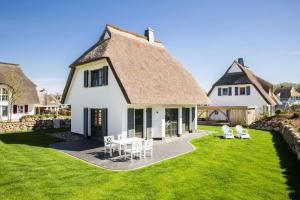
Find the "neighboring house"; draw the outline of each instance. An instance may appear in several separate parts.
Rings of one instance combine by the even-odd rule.
[[[36,85],[26,77],[18,64],[15,64],[0,62],[0,116],[3,121],[8,120],[10,113],[12,113],[11,120],[17,120],[25,115],[31,115],[35,114],[35,108],[39,101],[36,89]],[[12,73],[16,74],[16,77],[20,77],[20,81],[21,81],[24,88],[19,99],[16,100],[15,104],[11,107],[9,103],[8,87],[11,87],[6,83],[5,74]]]
[[[249,67],[245,66],[242,58],[239,58],[238,61],[234,61],[224,74],[212,87],[208,94],[213,106],[246,106],[250,108],[255,108],[257,117],[265,112],[269,113],[269,115],[273,115],[275,111],[275,106],[277,106],[280,102],[274,94],[273,91],[273,85],[267,81],[257,76]],[[225,120],[226,118],[223,113],[229,112],[225,110],[224,112],[215,112],[211,117],[211,119],[218,120]]]
[[[286,88],[282,87],[283,88],[278,88],[275,92],[276,96],[279,98],[283,105],[284,106],[285,106],[296,103],[299,104],[300,104],[300,93],[293,87]]]
[[[200,87],[191,74],[176,60],[171,56],[161,42],[154,40],[154,32],[149,27],[146,31],[146,36],[136,34],[111,25],[107,25],[98,42],[89,49],[70,66],[71,70],[65,87],[62,99],[62,103],[71,105],[71,110],[72,126],[71,131],[86,136],[95,136],[101,138],[107,135],[114,135],[126,133],[130,136],[161,139],[167,137],[178,135],[191,131],[195,131],[197,127],[196,112],[196,108],[198,104],[205,104],[209,103],[206,93]]]
[[[43,114],[55,113],[58,112],[61,106],[60,100],[54,95],[49,93],[47,90],[43,89],[42,90],[38,90],[38,95],[40,103],[38,107],[36,109],[36,113]]]

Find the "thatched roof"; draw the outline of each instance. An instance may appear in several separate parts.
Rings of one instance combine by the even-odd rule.
[[[210,101],[205,92],[198,84],[191,74],[177,60],[173,58],[161,42],[157,41],[150,43],[144,36],[133,33],[127,31],[111,25],[107,25],[106,28],[99,41],[87,51],[72,64],[68,82],[64,92],[62,101],[64,101],[76,66],[101,59],[107,59],[128,103],[135,104],[178,104],[208,104]],[[104,37],[108,32],[109,38]]]
[[[269,82],[259,77],[248,67],[239,63],[240,62],[234,61],[232,65],[230,66],[226,72],[213,86],[209,92],[208,95],[212,92],[213,88],[217,86],[227,85],[248,84],[252,84],[266,101],[268,104],[273,105],[278,105],[280,102],[273,92],[273,85]],[[241,72],[228,73],[229,69],[235,64],[241,69]],[[270,90],[271,94],[268,94]]]
[[[38,90],[38,95],[40,103],[40,106],[58,106],[60,105],[60,101],[53,95],[49,93],[49,92],[44,89],[40,90]]]
[[[19,80],[22,84],[24,88],[20,98],[16,100],[16,103],[19,104],[38,104],[39,102],[38,96],[37,95],[36,86],[32,81],[27,78],[18,64],[14,64],[10,63],[0,62],[0,84],[2,84],[9,85],[6,80],[5,77],[6,74],[10,73],[14,73]]]
[[[285,98],[287,99],[293,97],[300,97],[300,93],[294,88],[293,87],[290,87],[286,88],[278,88],[275,92],[275,94],[281,98]]]

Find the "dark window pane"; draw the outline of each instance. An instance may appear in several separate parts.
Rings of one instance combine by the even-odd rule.
[[[241,87],[240,90],[240,95],[245,95],[246,93],[245,87]]]

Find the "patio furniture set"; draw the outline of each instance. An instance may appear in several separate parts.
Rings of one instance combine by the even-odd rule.
[[[152,157],[153,153],[153,139],[145,139],[136,137],[132,137],[128,138],[126,133],[122,133],[124,134],[117,135],[117,139],[114,138],[114,136],[105,136],[104,138],[105,156],[108,150],[111,158],[112,156],[114,151],[117,151],[120,157],[123,156],[126,160],[129,156],[131,161],[132,161],[134,157],[139,157],[139,159],[144,158],[147,156],[147,152],[150,157]]]
[[[237,138],[245,139],[249,139],[250,137],[250,136],[246,129],[244,129],[241,125],[237,125],[235,128],[237,135],[236,133]],[[223,138],[228,139],[234,139],[234,137],[233,130],[228,127],[230,126],[225,125],[223,127],[222,125],[223,137]]]

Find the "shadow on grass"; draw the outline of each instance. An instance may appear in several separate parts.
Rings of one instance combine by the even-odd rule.
[[[51,144],[57,142],[62,141],[62,140],[51,136],[46,134],[45,131],[33,131],[31,132],[27,132],[7,133],[1,133],[0,136],[0,141],[1,141],[6,144],[23,144],[27,145],[43,147],[47,147]]]
[[[280,163],[281,167],[285,171],[283,173],[287,179],[287,185],[288,185],[291,192],[289,195],[291,200],[292,199],[300,199],[300,161],[297,160],[296,156],[291,150],[288,145],[284,140],[280,133],[274,132],[272,132],[273,138],[273,143],[276,149],[278,155],[280,159]]]

